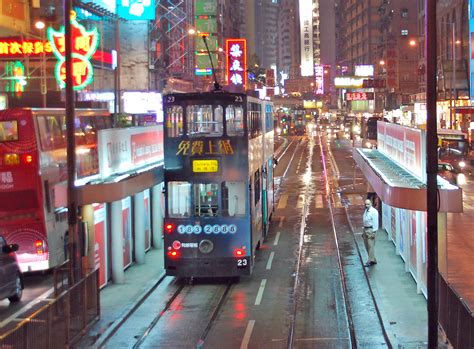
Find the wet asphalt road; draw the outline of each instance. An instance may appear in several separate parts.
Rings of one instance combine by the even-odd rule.
[[[372,301],[360,258],[350,227],[344,205],[359,204],[364,197],[365,189],[362,178],[354,178],[349,143],[332,139],[329,144],[324,136],[313,135],[309,137],[288,137],[287,149],[281,157],[275,172],[278,199],[272,222],[269,236],[256,255],[256,266],[251,276],[241,277],[239,283],[233,283],[204,339],[202,335],[222,295],[226,280],[194,281],[183,286],[183,290],[165,311],[163,306],[183,281],[168,277],[114,335],[105,347],[112,348],[132,348],[145,331],[148,335],[139,343],[141,348],[286,348],[317,348],[386,347],[380,324]]]

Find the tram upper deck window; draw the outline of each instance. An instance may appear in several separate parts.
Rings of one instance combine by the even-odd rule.
[[[172,106],[167,109],[166,131],[168,137],[179,137],[183,135],[183,121],[184,117],[183,108],[180,106]]]
[[[222,136],[223,132],[223,108],[219,105],[213,110],[211,105],[192,105],[187,107],[186,111],[187,113],[187,129],[188,135],[192,137],[214,136]]]
[[[240,216],[244,216],[246,212],[246,184],[243,182],[223,182],[221,187],[222,205],[222,215],[228,217]]]
[[[174,218],[180,218],[187,217],[191,216],[191,183],[187,182],[169,182],[167,190],[168,190],[168,213],[169,217]]]
[[[219,185],[214,183],[203,184],[201,183],[194,183],[193,186],[194,200],[195,216],[202,217],[210,217],[217,216],[219,212]]]
[[[244,134],[244,130],[243,107],[236,107],[230,105],[226,107],[226,128],[228,136],[241,136]]]

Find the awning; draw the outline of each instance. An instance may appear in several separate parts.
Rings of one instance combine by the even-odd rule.
[[[423,211],[427,210],[426,200],[427,201],[426,183],[422,181],[378,150],[373,149],[353,148],[353,158],[363,173],[368,182],[372,187],[383,202],[393,207],[412,210]],[[463,208],[462,199],[462,189],[449,183],[445,180],[438,176],[439,208],[439,212],[462,212]]]

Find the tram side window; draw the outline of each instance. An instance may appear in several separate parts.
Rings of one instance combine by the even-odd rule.
[[[186,111],[187,115],[187,129],[188,135],[192,137],[213,136],[222,136],[223,132],[223,108],[219,105],[213,110],[211,105],[192,105],[187,107]]]
[[[208,217],[217,216],[219,212],[219,196],[219,185],[214,183],[203,184],[201,183],[193,184],[194,203],[195,216],[202,217]]]
[[[191,183],[187,182],[169,182],[167,190],[168,200],[168,216],[171,218],[176,218],[189,217],[191,214]]]
[[[258,169],[254,174],[254,205],[257,205],[260,200],[261,185],[260,178],[260,172]]]
[[[183,134],[183,119],[184,117],[183,112],[183,108],[180,106],[172,106],[167,109],[166,131],[168,137],[181,137]]]
[[[228,136],[241,136],[244,134],[244,130],[243,107],[235,107],[230,105],[226,107],[226,127]]]
[[[228,217],[240,216],[244,216],[246,212],[246,186],[245,182],[223,182],[221,187],[222,205],[222,215]]]

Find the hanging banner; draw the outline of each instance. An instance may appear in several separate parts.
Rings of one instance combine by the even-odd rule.
[[[313,76],[314,63],[313,52],[313,18],[312,20],[313,12],[313,0],[300,0],[299,3],[300,25],[300,36],[301,58],[301,76]]]
[[[227,39],[226,42],[226,61],[227,79],[228,85],[245,88],[247,81],[246,77],[247,75],[246,46],[246,39]]]
[[[76,14],[72,11],[71,16],[72,50],[72,69],[74,90],[81,90],[93,81],[93,68],[91,62],[91,58],[97,49],[99,42],[99,35],[96,27],[89,31],[86,30],[84,26],[80,25],[76,20]],[[60,88],[65,88],[66,73],[65,54],[65,30],[63,25],[58,32],[52,28],[48,28],[48,39],[52,47],[54,54],[58,60],[55,69],[55,76]]]

